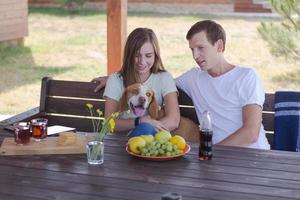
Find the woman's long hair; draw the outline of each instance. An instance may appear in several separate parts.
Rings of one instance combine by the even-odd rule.
[[[138,74],[135,68],[135,58],[138,52],[141,48],[146,42],[150,42],[152,45],[154,50],[155,58],[154,63],[151,69],[151,73],[157,73],[163,71],[165,71],[160,55],[160,50],[157,38],[155,34],[152,29],[144,28],[137,28],[131,32],[128,37],[125,46],[124,50],[122,67],[120,71],[120,75],[123,77],[123,81],[124,87],[126,87],[132,84],[140,81],[138,75]]]

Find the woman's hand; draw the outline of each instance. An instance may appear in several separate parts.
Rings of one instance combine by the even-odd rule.
[[[99,91],[104,87],[105,87],[108,77],[109,76],[101,76],[103,77],[98,77],[93,79],[92,82],[98,83],[97,87],[94,89],[94,92],[98,92]]]
[[[154,127],[156,131],[167,130],[169,131],[167,127],[161,122],[157,120],[152,119],[149,115],[145,116],[144,116],[140,118],[140,122],[145,122],[150,124]]]

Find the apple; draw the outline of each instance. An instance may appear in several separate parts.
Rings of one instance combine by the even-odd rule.
[[[154,136],[149,134],[150,135],[143,135],[139,136],[142,137],[146,142],[148,144],[152,143],[154,140]]]
[[[172,136],[170,132],[166,130],[161,130],[163,131],[158,131],[160,132],[156,133],[155,138],[157,141],[161,141],[159,140],[164,141],[168,141]]]

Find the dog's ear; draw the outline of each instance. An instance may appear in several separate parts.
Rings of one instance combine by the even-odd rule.
[[[120,100],[119,112],[121,112],[125,111],[129,109],[127,99],[127,90],[125,89],[122,96]]]
[[[153,91],[152,99],[149,105],[149,113],[150,117],[154,119],[158,119],[159,116],[158,115],[159,107],[157,101],[156,101],[154,92]]]

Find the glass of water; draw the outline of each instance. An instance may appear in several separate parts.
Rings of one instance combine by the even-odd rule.
[[[95,140],[88,142],[86,146],[87,152],[87,158],[88,164],[97,165],[99,165],[103,163],[104,161],[104,143],[96,140]]]

